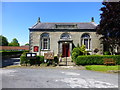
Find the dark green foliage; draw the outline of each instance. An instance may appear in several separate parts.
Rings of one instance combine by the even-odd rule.
[[[39,56],[40,58],[40,62],[43,63],[44,63],[44,56]]]
[[[36,59],[32,59],[26,58],[26,53],[28,52],[25,52],[21,55],[20,60],[20,64],[23,65],[28,65],[26,64],[32,65],[36,65],[40,66],[41,63],[44,63],[44,56],[36,56]]]
[[[110,52],[109,51],[105,51],[104,54],[105,55],[110,55]]]
[[[26,43],[25,46],[27,46],[28,45],[29,47],[29,43]]]
[[[17,39],[15,38],[14,38],[11,43],[7,44],[10,46],[20,46],[20,44],[19,44]]]
[[[21,55],[24,51],[4,51],[0,52],[2,53],[2,58],[9,58],[16,57],[20,57]]]
[[[36,59],[30,59],[26,58],[26,52],[25,52],[21,55],[20,60],[20,64],[23,65],[29,65],[27,64],[32,65],[36,65],[40,66],[40,64],[45,63],[44,60],[44,56],[37,56]],[[57,65],[59,60],[58,60],[57,56],[54,56],[54,60],[48,60],[46,61],[47,65],[47,66],[52,65],[56,66]]]
[[[54,60],[47,60],[46,64],[47,62],[47,66],[52,65],[56,66],[59,62],[59,60],[57,56],[54,56]]]
[[[102,55],[104,56],[96,55],[89,55],[87,56],[78,56],[75,61],[76,64],[79,65],[103,65],[104,63],[104,58],[112,58],[116,61],[117,62],[115,63],[120,65],[120,55]]]
[[[54,56],[54,61],[57,65],[59,61],[57,56]]]
[[[116,52],[114,50],[116,47],[117,44],[120,48],[120,2],[103,2],[103,4],[102,2],[103,6],[100,10],[102,11],[100,23],[97,28],[97,33],[102,35],[104,36],[100,39],[103,41],[103,44],[107,45],[109,51],[113,54]]]
[[[23,65],[23,64],[27,65],[28,61],[29,60],[25,57],[27,56],[20,56],[20,64]]]
[[[72,53],[72,61],[73,61],[80,55],[86,54],[87,53],[85,49],[86,49],[84,45],[83,44],[80,48],[78,43],[77,47],[73,48]]]
[[[0,36],[0,46],[8,46],[8,42],[7,38],[1,35]]]
[[[27,65],[29,61],[26,57],[26,53],[28,53],[27,50],[25,53],[24,51],[20,57],[20,63],[21,65],[26,64]]]
[[[72,61],[76,61],[74,60],[80,55],[75,52],[73,52],[72,55]]]
[[[79,47],[77,47],[73,49],[72,52],[72,60],[74,61],[79,55],[83,55],[83,53],[81,52]]]

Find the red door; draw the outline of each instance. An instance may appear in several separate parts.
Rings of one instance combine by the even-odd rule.
[[[62,57],[69,57],[70,55],[70,53],[69,44],[63,44],[62,47]]]

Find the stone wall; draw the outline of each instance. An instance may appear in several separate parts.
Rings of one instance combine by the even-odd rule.
[[[55,57],[58,53],[58,42],[60,39],[61,34],[66,33],[66,32],[58,31],[60,32],[56,31],[52,32],[52,31],[47,32],[35,31],[31,31],[30,34],[30,51],[33,52],[35,52],[33,50],[33,46],[40,46],[40,36],[42,33],[49,33],[50,37],[50,50],[53,51],[54,51]],[[96,35],[96,32],[92,31],[88,32],[90,31],[86,31],[82,32],[84,31],[79,32],[75,31],[77,32],[67,32],[68,33],[71,35],[71,39],[73,40],[73,43],[76,47],[79,42],[80,47],[81,45],[81,38],[82,34],[87,33],[90,35],[91,39],[91,54],[94,54],[94,52],[93,52],[95,48],[99,49],[99,50],[98,54],[102,54],[102,48],[103,48],[100,43],[100,39],[99,41],[100,36]],[[41,55],[42,54],[43,56],[43,53],[40,53],[40,47],[39,48],[39,52],[37,52],[37,55]],[[44,52],[43,50],[42,52]],[[46,50],[45,52],[47,52]]]

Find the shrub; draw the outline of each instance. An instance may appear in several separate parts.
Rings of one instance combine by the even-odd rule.
[[[80,49],[81,48],[77,47],[73,49],[72,52],[72,60],[74,61],[79,55],[83,55],[83,54]]]
[[[44,56],[39,56],[40,58],[39,59],[41,63],[44,63]]]
[[[72,55],[72,61],[75,61],[76,59],[79,55],[75,52],[73,52]]]
[[[26,64],[26,66],[29,62],[29,61],[26,57],[26,53],[28,52],[23,52],[21,56],[20,57],[20,63],[21,65]]]
[[[23,53],[20,58],[20,64],[22,65],[26,64],[27,66],[27,64],[34,65],[41,65],[39,64],[44,63],[44,56],[36,56],[36,59],[30,59],[30,61],[27,57],[26,59],[26,53],[28,52],[23,52]]]
[[[54,62],[58,64],[59,61],[57,56],[54,56]]]
[[[103,59],[104,61],[104,58],[113,58],[116,62],[116,64],[120,65],[120,55],[102,55],[104,56],[96,55],[90,55],[88,56],[78,56],[75,61],[76,64],[79,65],[103,65],[104,63]]]
[[[46,62],[47,66],[52,65],[56,66],[58,64],[59,60],[57,56],[54,56],[54,60],[49,59],[48,58]]]
[[[104,54],[105,55],[110,55],[110,52],[109,51],[105,51]]]
[[[27,56],[20,56],[20,64],[22,65],[26,64],[27,66],[28,60],[26,57]]]

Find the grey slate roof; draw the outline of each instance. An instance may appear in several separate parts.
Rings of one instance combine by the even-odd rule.
[[[30,30],[39,29],[95,29],[97,25],[93,22],[83,23],[42,23],[40,22],[38,23],[33,26],[29,28]],[[68,26],[66,25],[71,26],[76,26],[72,28],[73,27],[70,27],[58,28],[56,27],[61,25],[64,26]]]

